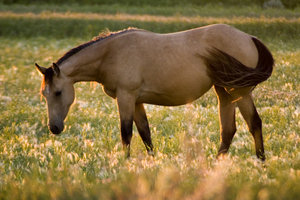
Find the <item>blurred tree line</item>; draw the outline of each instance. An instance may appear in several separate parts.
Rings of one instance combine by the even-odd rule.
[[[287,8],[294,8],[300,5],[300,0],[63,0],[65,1],[57,0],[0,0],[0,3],[5,4],[74,4],[101,5],[117,4],[129,6],[176,6],[187,5],[187,4],[191,5],[195,5],[199,6],[209,4],[232,5],[237,5],[241,6],[254,5],[263,6],[267,2],[271,2],[271,8],[272,6],[272,2],[278,3],[282,3],[283,6]]]

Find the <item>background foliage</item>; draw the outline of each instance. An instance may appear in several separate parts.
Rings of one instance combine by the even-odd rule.
[[[151,0],[153,1],[145,0],[89,0],[66,0],[62,1],[58,0],[49,0],[45,1],[37,0],[0,0],[0,3],[7,4],[45,4],[43,3],[52,4],[78,4],[83,5],[81,4],[100,5],[107,5],[116,4],[130,6],[147,6],[145,5],[154,6],[165,6],[188,5],[192,5],[201,6],[209,4],[216,4],[229,6],[232,5],[237,5],[241,6],[250,5],[256,5],[261,6],[270,0]],[[299,0],[281,0],[284,6],[288,8],[294,8],[300,5]]]

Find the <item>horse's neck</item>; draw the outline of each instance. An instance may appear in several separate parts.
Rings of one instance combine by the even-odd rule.
[[[61,69],[69,78],[73,80],[74,84],[75,82],[88,81],[95,81],[99,82],[99,75],[103,54],[104,56],[106,47],[98,47],[102,44],[97,44],[97,45],[89,47],[81,52],[79,52],[71,57],[62,64]]]

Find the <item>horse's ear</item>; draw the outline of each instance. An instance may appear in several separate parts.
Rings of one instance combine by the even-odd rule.
[[[60,72],[60,70],[56,63],[53,63],[52,68],[56,76],[59,76]]]
[[[45,75],[47,68],[46,68],[39,66],[36,62],[35,64],[36,68],[41,74]]]

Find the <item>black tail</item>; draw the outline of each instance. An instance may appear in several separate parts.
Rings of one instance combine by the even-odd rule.
[[[255,86],[260,83],[268,79],[271,75],[273,69],[274,61],[273,57],[268,49],[261,41],[254,37],[251,37],[258,51],[258,62],[256,68],[250,68],[246,66],[241,63],[236,59],[226,53],[215,48],[208,51],[210,55],[206,56],[201,56],[208,68],[208,73],[213,82],[213,84],[221,87],[240,88],[244,87]]]

